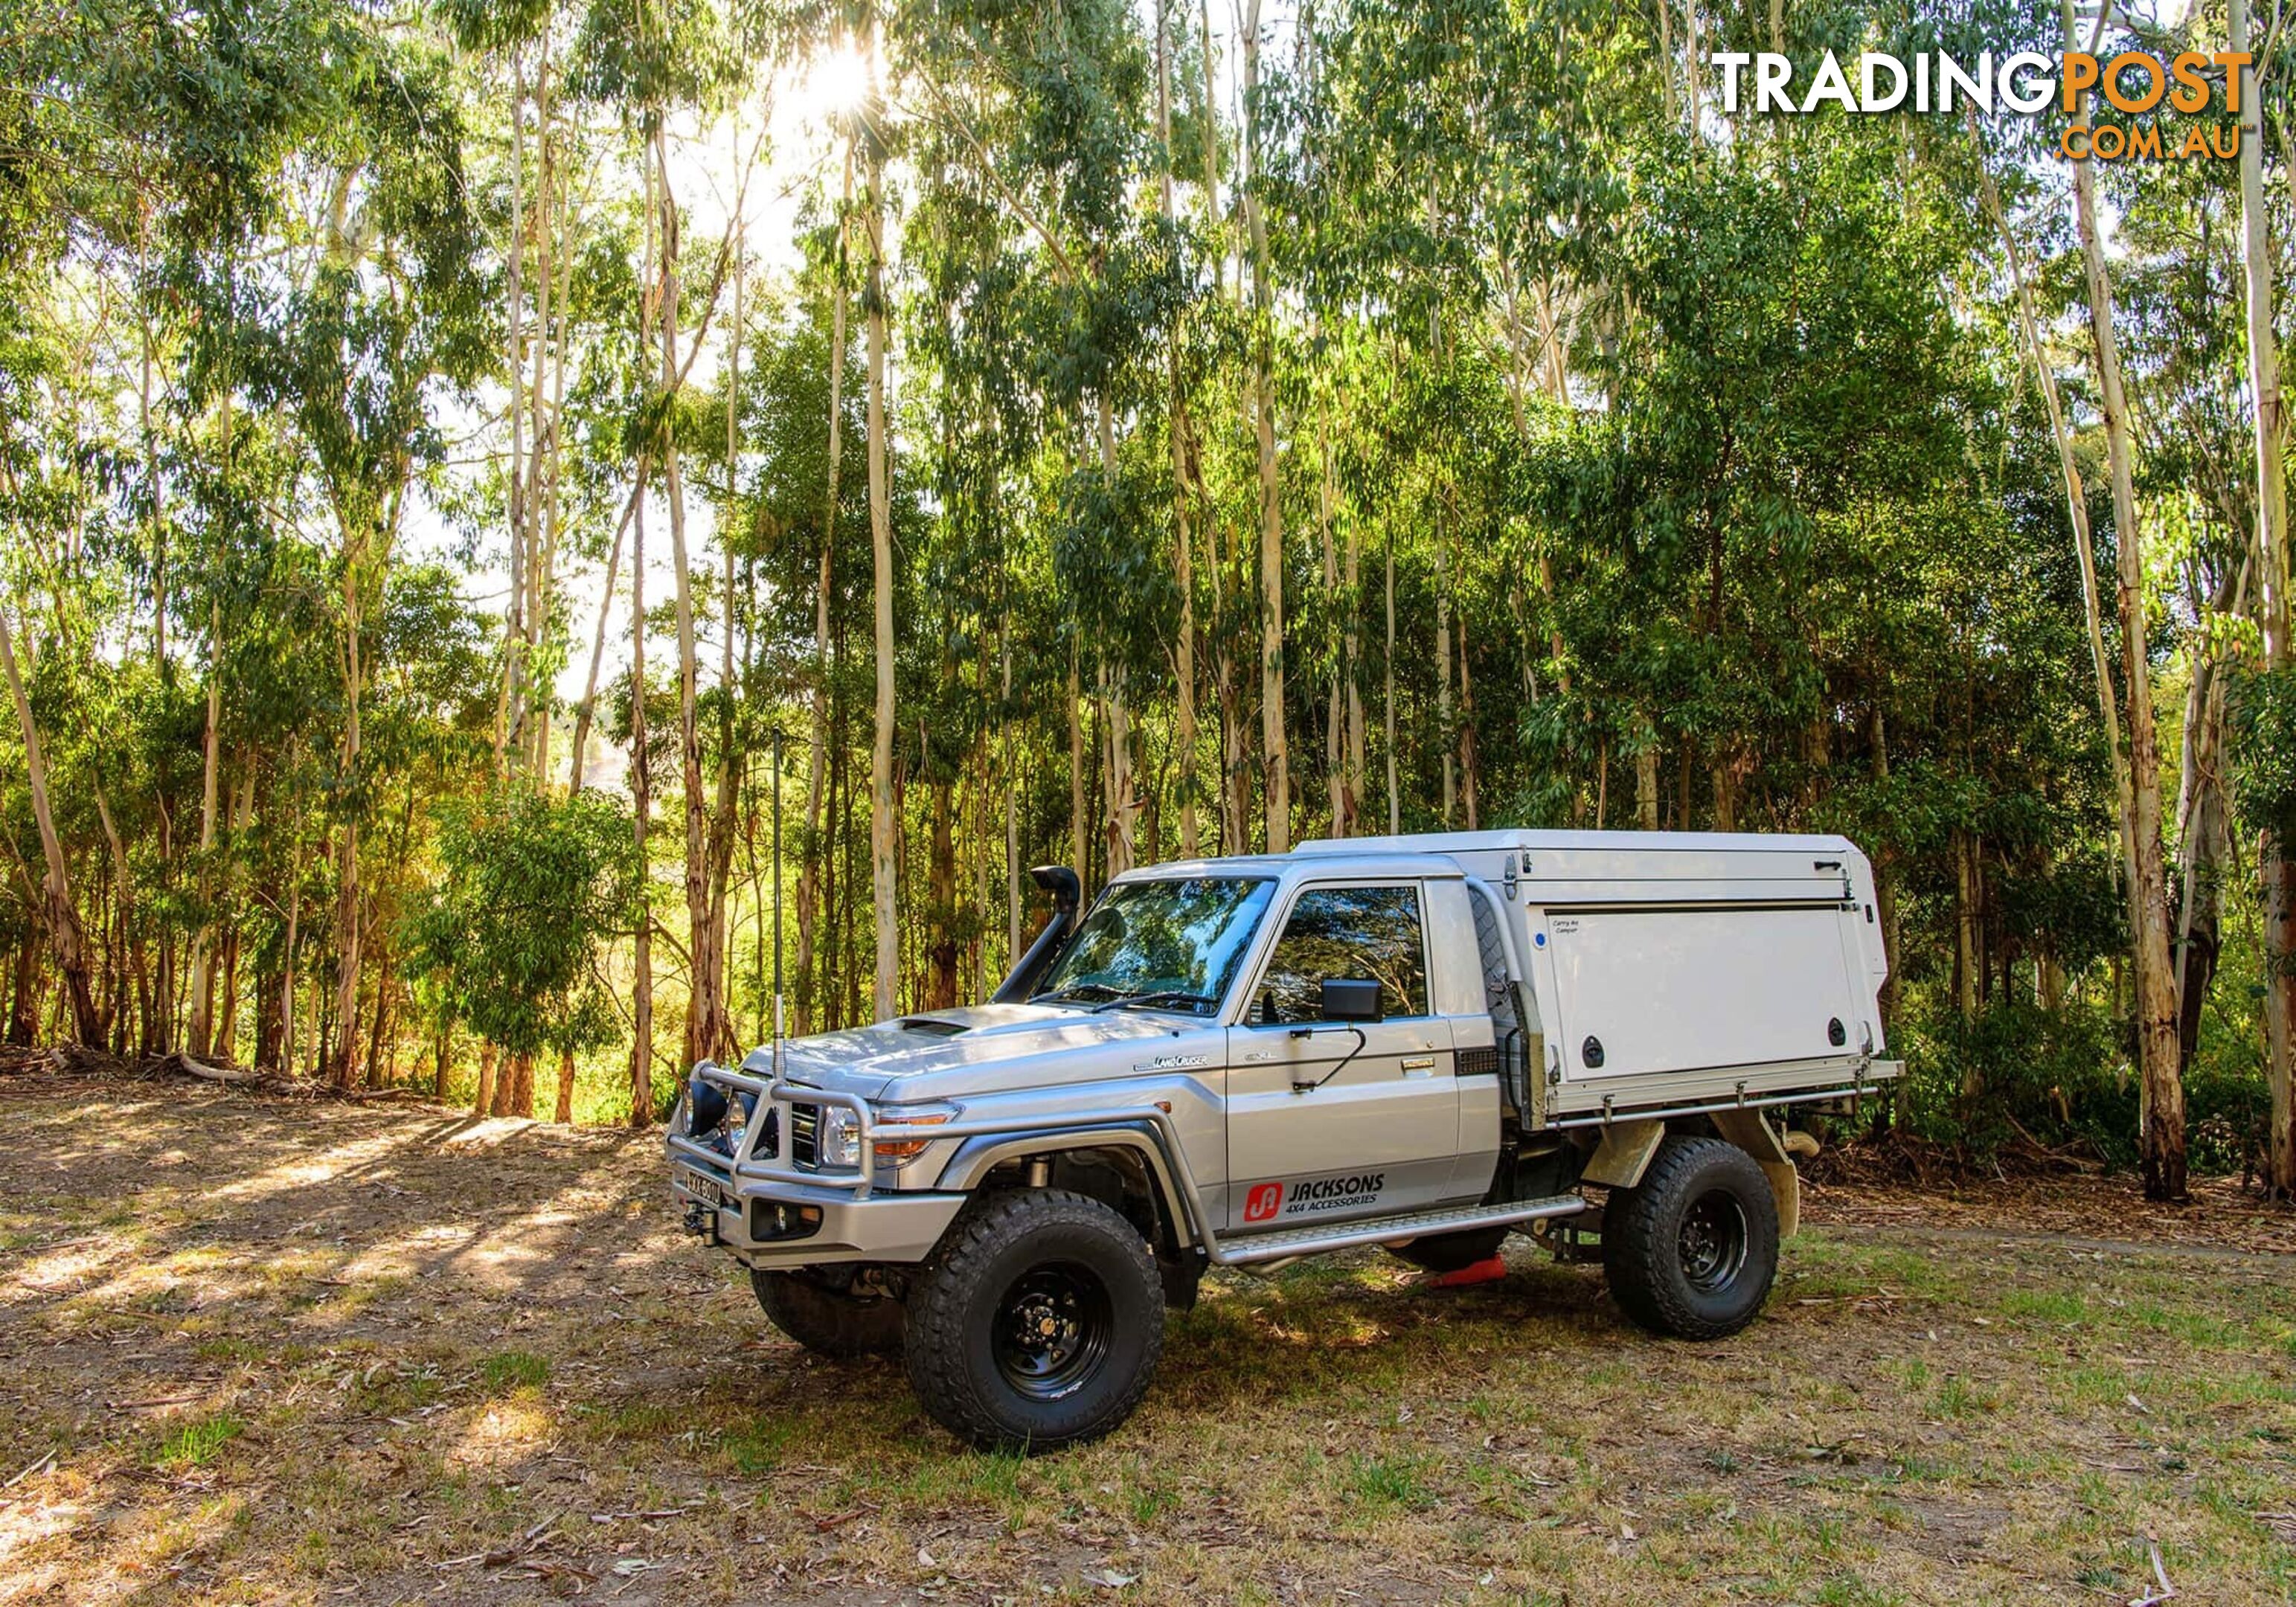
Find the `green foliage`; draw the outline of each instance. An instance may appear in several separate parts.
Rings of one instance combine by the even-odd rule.
[[[2135,1160],[2136,1086],[2131,1052],[2120,1025],[2103,1011],[2080,1004],[2049,1012],[2027,1004],[1997,1002],[1968,1023],[1948,1010],[1931,1008],[1898,1021],[1892,1047],[1908,1061],[1909,1074],[1897,1107],[1914,1134],[1982,1158],[2021,1136],[2053,1146],[2080,1140],[2113,1162],[2127,1164]]]
[[[537,1389],[547,1382],[552,1372],[547,1358],[526,1352],[512,1350],[494,1353],[484,1357],[480,1365],[480,1380],[489,1391],[504,1392],[517,1389]]]
[[[229,1413],[221,1413],[190,1421],[163,1437],[152,1455],[153,1464],[164,1471],[176,1472],[209,1465],[219,1456],[226,1447],[246,1431],[244,1423]]]
[[[409,923],[404,946],[412,976],[432,990],[437,1009],[513,1055],[594,1045],[620,1032],[620,1016],[599,965],[600,950],[610,938],[628,930],[635,916],[636,876],[627,811],[601,793],[585,791],[561,800],[513,792],[451,810],[439,833],[441,881]]]
[[[2296,842],[2296,667],[2284,666],[2276,669],[2257,668],[2240,678],[2232,699],[2234,725],[2239,738],[2235,750],[2238,773],[2235,792],[2241,818],[2253,830],[2267,833],[2280,842]]]

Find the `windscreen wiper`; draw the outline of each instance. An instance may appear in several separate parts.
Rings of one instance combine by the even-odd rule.
[[[1106,1000],[1121,1001],[1126,996],[1120,990],[1107,984],[1097,982],[1082,982],[1063,988],[1030,996],[1029,1003],[1064,1003],[1097,1004]]]
[[[1217,999],[1187,990],[1168,989],[1150,991],[1123,996],[1095,1006],[1093,1013],[1098,1013],[1119,1008],[1134,1006],[1151,1007],[1171,1005],[1190,1005],[1201,1012],[1216,1005]]]

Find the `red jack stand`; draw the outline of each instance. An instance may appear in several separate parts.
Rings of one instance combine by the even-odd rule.
[[[1472,1287],[1502,1281],[1507,1274],[1506,1263],[1496,1254],[1455,1271],[1433,1275],[1423,1280],[1420,1287],[1439,1290],[1449,1290]]]

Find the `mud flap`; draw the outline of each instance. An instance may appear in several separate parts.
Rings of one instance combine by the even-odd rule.
[[[1781,1241],[1792,1236],[1799,1230],[1800,1177],[1792,1156],[1761,1111],[1734,1110],[1716,1112],[1712,1117],[1719,1136],[1747,1152],[1757,1161],[1770,1184],[1776,1207]]]
[[[1666,1131],[1664,1122],[1651,1119],[1611,1121],[1603,1128],[1600,1144],[1580,1174],[1581,1182],[1620,1188],[1631,1188],[1640,1180]]]

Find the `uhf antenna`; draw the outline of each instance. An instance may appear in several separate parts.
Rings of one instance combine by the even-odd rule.
[[[774,1012],[773,1068],[775,1081],[780,1081],[783,1074],[783,1051],[785,1034],[783,1006],[783,885],[781,849],[783,845],[782,787],[783,750],[782,735],[778,728],[774,734],[772,791],[773,838],[773,1004]]]

